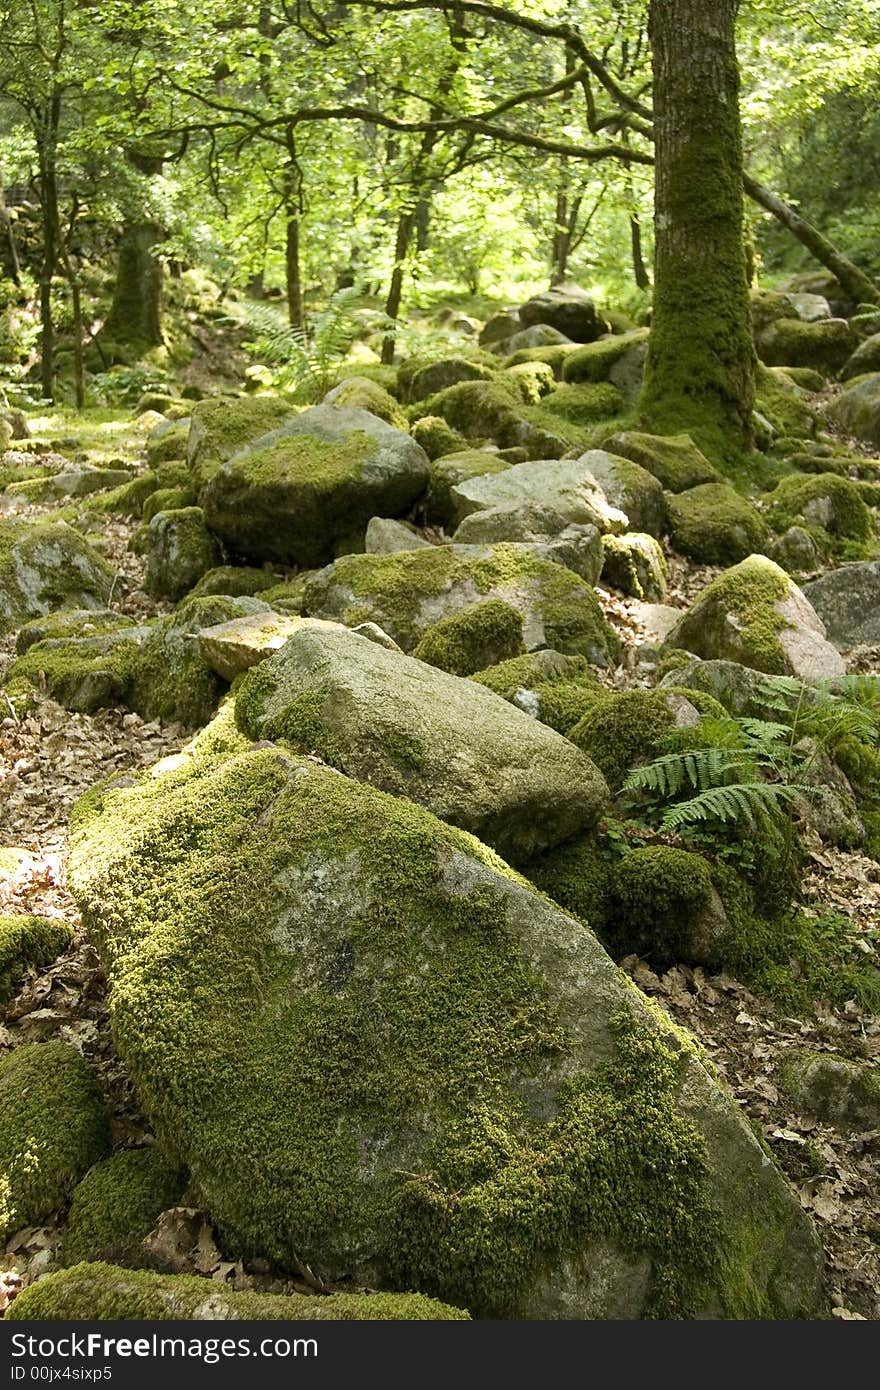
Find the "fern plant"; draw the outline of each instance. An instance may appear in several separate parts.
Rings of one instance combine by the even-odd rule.
[[[302,400],[312,402],[320,399],[332,387],[337,369],[348,353],[361,327],[358,311],[363,308],[363,293],[358,287],[349,287],[335,292],[321,311],[316,314],[304,329],[291,325],[280,311],[272,305],[255,301],[244,301],[243,315],[246,326],[254,332],[254,338],[243,345],[272,370],[274,386],[294,392]]]

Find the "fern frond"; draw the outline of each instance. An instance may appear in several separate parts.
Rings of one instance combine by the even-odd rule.
[[[663,830],[674,831],[707,821],[727,822],[745,820],[753,826],[759,813],[775,811],[807,789],[788,784],[755,781],[735,783],[708,788],[696,796],[671,807],[664,813],[661,823]]]
[[[622,790],[653,793],[664,798],[678,795],[686,783],[699,791],[720,784],[730,773],[753,769],[753,762],[741,752],[715,748],[706,748],[663,755],[647,766],[634,769],[625,780]]]

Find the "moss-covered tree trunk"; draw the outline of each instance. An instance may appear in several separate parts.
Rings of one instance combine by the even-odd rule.
[[[739,76],[735,48],[736,0],[651,0],[649,22],[653,56],[656,169],[655,190],[655,283],[652,331],[640,415],[643,426],[658,433],[688,432],[716,457],[736,454],[749,446],[754,389],[754,356],[743,237],[742,149],[738,98]]]
[[[153,250],[163,239],[163,229],[155,222],[144,220],[124,224],[119,252],[117,273],[112,306],[103,330],[107,339],[135,347],[155,347],[163,344],[162,321],[162,267]]]

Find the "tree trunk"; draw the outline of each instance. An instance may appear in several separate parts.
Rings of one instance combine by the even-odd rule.
[[[399,216],[396,233],[394,265],[385,306],[385,313],[389,319],[396,320],[401,307],[405,265],[415,224],[415,209],[403,210]],[[390,331],[383,340],[381,358],[382,362],[389,365],[393,363],[395,350],[395,335]]]
[[[300,252],[300,219],[296,208],[288,207],[286,226],[285,262],[286,270],[286,292],[290,325],[301,330],[305,324]]]
[[[57,261],[57,229],[58,225],[56,172],[54,166],[54,149],[47,149],[40,154],[40,178],[43,249],[40,276],[40,323],[41,327],[40,350],[41,384],[43,397],[54,402],[55,352],[55,336],[52,306],[52,283]]]
[[[733,457],[750,447],[755,365],[743,239],[742,149],[738,101],[739,77],[735,48],[735,24],[738,0],[651,0],[649,28],[653,51],[655,145],[655,284],[653,317],[645,383],[640,403],[641,425],[658,433],[687,432],[715,458]]]
[[[104,327],[105,338],[138,348],[161,346],[164,342],[162,330],[162,267],[152,251],[163,239],[163,230],[157,223],[146,221],[124,224],[119,254],[117,276],[111,309]]]
[[[78,269],[69,251],[68,242],[59,218],[57,225],[58,251],[71,292],[73,321],[73,341],[75,398],[77,409],[82,410],[85,405],[84,344],[84,325],[82,307],[81,285]],[[69,231],[73,231],[79,205],[78,198],[74,194],[73,212]]]
[[[643,258],[641,224],[637,213],[633,212],[629,217],[631,237],[631,254],[634,277],[638,288],[644,290],[650,287],[650,278]]]
[[[0,170],[0,249],[0,264],[4,264],[6,273],[16,286],[21,286],[20,265],[14,231],[13,223],[5,203],[3,179]]]
[[[772,214],[807,248],[814,257],[834,275],[847,295],[856,303],[868,303],[880,305],[880,288],[821,233],[787,203],[745,173],[743,179],[744,188],[752,199]]]

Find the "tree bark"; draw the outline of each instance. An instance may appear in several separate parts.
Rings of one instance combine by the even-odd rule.
[[[631,254],[634,277],[638,288],[644,290],[650,287],[651,281],[643,258],[641,224],[637,213],[632,212],[629,217],[631,240]]]
[[[55,392],[55,333],[52,306],[52,282],[58,258],[57,236],[59,224],[56,159],[58,122],[60,118],[60,98],[56,93],[51,100],[46,115],[46,123],[39,149],[40,196],[43,249],[40,276],[40,321],[41,327],[40,350],[41,388],[45,398],[54,402]]]
[[[6,271],[15,285],[20,287],[20,265],[14,231],[13,223],[5,202],[3,178],[0,170],[0,234],[2,234],[3,255]]]
[[[746,192],[758,204],[773,215],[808,249],[812,255],[834,275],[847,295],[855,302],[880,305],[880,288],[821,233],[790,205],[745,173],[742,180]]]
[[[653,52],[655,146],[655,288],[651,338],[640,411],[642,425],[658,433],[688,432],[715,458],[733,457],[750,447],[755,365],[743,239],[742,149],[738,99],[739,77],[735,48],[735,24],[738,0],[652,0],[648,19]]]
[[[415,224],[415,208],[402,210],[398,219],[395,242],[394,264],[385,306],[385,313],[389,319],[396,320],[399,314],[402,300],[405,266]],[[389,331],[383,339],[381,358],[383,364],[393,364],[396,342],[395,335]]]
[[[286,290],[289,320],[293,327],[302,329],[305,323],[300,250],[300,222],[298,208],[288,206],[286,226],[285,260],[286,272]]]
[[[125,223],[120,246],[116,283],[110,312],[104,327],[105,338],[136,347],[148,348],[162,345],[164,341],[162,330],[162,267],[152,251],[163,239],[163,229],[151,220]]]

